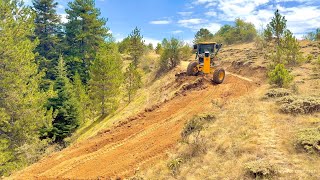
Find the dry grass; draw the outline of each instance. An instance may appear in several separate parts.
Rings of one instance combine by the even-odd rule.
[[[174,70],[170,71],[167,75],[155,80],[154,78],[155,76],[154,71],[150,72],[145,72],[143,78],[144,86],[137,93],[133,100],[129,105],[126,101],[126,99],[122,99],[120,106],[118,110],[106,117],[87,122],[74,134],[72,138],[73,142],[79,142],[83,140],[95,136],[99,132],[111,126],[119,121],[124,120],[131,116],[135,115],[147,108],[151,107],[152,105],[160,103],[170,99],[174,96],[176,91],[182,87],[175,84],[175,74],[181,71],[184,67],[179,66]],[[148,66],[152,70],[154,70],[155,62],[157,61],[158,55],[152,54],[148,54],[145,58],[149,62]],[[126,60],[125,65],[129,64]],[[122,98],[126,95],[122,94]]]
[[[188,152],[190,148],[188,144],[181,143],[174,149],[168,153],[168,160],[164,160],[154,167],[140,173],[139,176],[149,179],[252,179],[256,178],[285,179],[319,179],[320,175],[320,157],[317,153],[315,154],[306,153],[297,147],[297,142],[301,142],[308,138],[312,129],[311,136],[318,138],[318,134],[314,134],[316,128],[320,126],[320,113],[294,115],[288,114],[284,114],[279,111],[279,105],[275,102],[283,96],[294,95],[302,97],[320,97],[320,78],[315,75],[318,64],[306,62],[306,63],[292,69],[295,79],[290,89],[271,90],[269,85],[263,85],[249,95],[236,99],[221,107],[217,101],[212,103],[213,107],[212,111],[216,117],[216,121],[202,131],[200,135],[205,143],[206,149],[204,153],[189,159],[179,164],[179,170],[173,177],[170,169],[166,166],[169,161],[181,156],[184,152]],[[239,61],[250,62],[252,67],[266,66],[268,62],[260,55],[264,53],[255,50],[254,43],[223,47],[221,58],[227,62]],[[316,52],[320,54],[320,50],[316,43],[302,41],[300,44],[305,57]],[[315,61],[320,57],[316,55],[312,55],[310,62]],[[319,147],[309,144],[309,147]],[[250,52],[256,54],[251,57]],[[310,139],[318,141],[314,137]],[[263,84],[267,84],[266,82],[260,81]],[[306,130],[308,137],[305,135]],[[187,62],[182,65],[187,65]]]
[[[216,121],[205,128],[199,133],[200,143],[205,147],[205,151],[191,158],[178,159],[195,150],[187,143],[180,143],[172,151],[168,152],[168,158],[159,163],[153,167],[137,174],[136,177],[148,179],[248,179],[255,178],[254,172],[260,176],[259,172],[269,174],[261,178],[288,179],[319,179],[320,175],[320,156],[315,154],[310,154],[297,150],[296,143],[300,132],[304,129],[320,127],[320,113],[297,115],[284,114],[279,111],[279,105],[275,103],[278,96],[288,95],[285,91],[275,92],[269,96],[275,96],[276,98],[263,99],[264,95],[271,90],[269,85],[262,85],[260,88],[248,95],[239,98],[222,105],[218,102],[212,102],[212,111],[215,115]],[[101,122],[79,137],[80,140],[95,135],[98,131],[106,128],[113,123],[130,116],[153,104],[169,99],[173,96],[175,91],[179,87],[174,87],[174,74],[177,72],[172,72],[156,81],[146,81],[149,85],[139,91],[137,99],[129,105],[119,110],[112,116],[107,117]],[[309,96],[320,97],[320,78],[313,76],[316,64],[307,63],[293,69],[292,72],[295,76],[294,84],[289,92],[301,96]],[[239,60],[252,61],[252,66],[266,66],[265,60],[257,53],[257,58],[248,55],[254,47],[253,43],[225,47],[223,51],[225,55],[220,56],[226,61],[230,62]],[[305,57],[310,53],[315,51],[313,45],[309,46],[307,42],[301,42]],[[185,69],[189,62],[182,62],[181,69]],[[264,166],[260,166],[260,162],[265,162]],[[313,56],[314,60],[319,57]],[[190,140],[195,139],[192,135]],[[262,81],[261,84],[268,84]]]
[[[253,171],[260,176],[259,172],[269,174],[263,178],[273,177],[277,179],[318,179],[320,176],[320,157],[316,155],[302,152],[297,150],[296,143],[300,131],[307,128],[313,128],[320,125],[320,114],[292,116],[280,113],[278,105],[275,103],[276,99],[261,100],[268,91],[273,96],[277,97],[294,93],[299,95],[316,96],[320,97],[320,79],[313,76],[316,64],[307,63],[292,70],[295,77],[294,85],[291,90],[281,90],[278,92],[272,92],[267,85],[263,86],[251,94],[228,103],[227,105],[219,106],[217,102],[213,102],[212,112],[216,114],[217,120],[199,134],[201,144],[205,147],[206,151],[191,158],[181,158],[192,154],[195,146],[185,143],[180,143],[175,149],[168,153],[168,160],[164,160],[154,167],[140,173],[136,176],[148,179],[248,179],[254,178]],[[156,81],[145,81],[150,85],[139,91],[139,97],[131,104],[123,109],[118,111],[113,117],[108,117],[101,123],[91,130],[81,137],[86,138],[93,135],[98,131],[111,125],[112,123],[136,113],[140,110],[156,102],[168,99],[173,95],[174,89],[171,84],[174,80],[174,71]],[[228,62],[239,60],[252,61],[254,66],[261,66],[266,65],[264,60],[258,53],[256,59],[249,59],[253,57],[247,55],[254,49],[253,43],[224,47],[225,56],[221,57]],[[302,42],[303,49],[305,56],[312,51],[313,47],[309,46],[304,42]],[[182,62],[181,69],[185,69],[189,62]],[[264,166],[258,166],[256,162],[265,162]],[[148,61],[152,65],[153,61]],[[162,87],[172,87],[170,89]],[[314,60],[318,57],[313,56]]]
[[[179,173],[175,174],[176,179],[248,179],[255,178],[298,179],[315,179],[320,176],[320,157],[297,151],[295,144],[296,137],[299,130],[309,126],[320,123],[319,115],[313,115],[293,116],[281,114],[275,101],[270,100],[266,101],[261,99],[268,90],[269,86],[264,86],[251,94],[230,102],[221,109],[212,107],[217,120],[200,133],[206,144],[207,152],[186,161],[179,166]],[[168,179],[172,178],[171,172],[166,166],[167,161],[163,161],[153,168],[141,173],[141,175],[147,179]],[[188,146],[184,144],[179,144],[168,156],[172,159],[179,157],[184,152],[188,152]],[[265,164],[254,165],[261,161],[266,162]],[[261,173],[267,174],[263,177]],[[256,172],[255,176],[253,171]]]

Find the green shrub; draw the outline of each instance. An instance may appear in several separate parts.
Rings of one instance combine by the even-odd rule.
[[[299,90],[300,92],[299,87],[297,84],[298,83],[294,83],[291,85],[291,89],[294,94],[299,94]]]
[[[245,164],[245,168],[248,174],[254,178],[256,179],[265,178],[270,178],[277,174],[277,167],[266,160],[262,159],[259,159],[259,160],[252,161]]]
[[[299,64],[303,62],[304,60],[298,40],[297,40],[293,34],[293,33],[288,30],[287,30],[285,31],[284,32],[284,36],[281,40],[280,39],[283,58],[287,64],[294,66]]]
[[[258,50],[263,50],[267,45],[267,40],[266,42],[262,34],[261,36],[260,34],[256,36],[255,41],[255,45]]]
[[[221,42],[221,41],[225,43],[230,44],[245,42],[250,42],[254,41],[255,37],[257,36],[257,32],[253,24],[249,22],[245,22],[244,20],[238,18],[236,19],[235,20],[234,25],[225,25],[221,27],[217,33],[215,33],[213,38],[216,42],[217,40],[221,40],[217,42]]]
[[[301,130],[298,132],[296,142],[296,146],[298,149],[302,149],[308,152],[309,153],[320,153],[320,126],[316,128],[310,128]]]
[[[173,159],[170,161],[169,162],[167,165],[168,168],[171,172],[173,176],[175,176],[179,173],[179,169],[182,163],[183,163],[183,159],[181,158],[176,158],[174,159]]]
[[[202,114],[197,116],[201,121],[210,122],[214,121],[216,118],[213,114],[207,113],[209,114]]]
[[[144,180],[144,178],[139,175],[136,175],[130,178],[128,179],[131,180]],[[121,179],[121,178],[120,177],[120,179]]]
[[[188,121],[183,130],[181,133],[182,138],[184,139],[186,138],[191,134],[195,132],[200,132],[203,128],[203,123],[197,118],[193,118],[192,120]]]
[[[271,84],[274,84],[278,86],[279,87],[285,87],[289,85],[292,81],[293,79],[293,77],[285,67],[283,64],[277,64],[273,70],[268,73],[269,79]]]
[[[148,55],[143,56],[143,63],[140,64],[141,67],[145,73],[149,73],[154,69],[155,69],[158,62],[159,61],[157,57],[151,56],[153,55],[148,54]]]
[[[288,96],[284,97],[277,101],[278,104],[289,104],[295,101],[297,98],[296,96]]]
[[[174,38],[172,38],[168,40],[167,39],[163,39],[162,43],[163,51],[161,54],[160,60],[159,71],[162,72],[166,72],[174,68],[178,65],[180,64],[181,58],[181,49],[183,46],[183,42],[178,39]]]
[[[186,147],[185,147],[183,152],[180,153],[180,157],[182,157],[185,159],[190,159],[199,155],[204,154],[207,150],[207,145],[206,141],[200,134],[200,133],[204,128],[206,123],[212,122],[216,119],[214,115],[210,114],[204,114],[196,116],[186,123],[185,127],[181,133],[182,138],[185,143]]]
[[[310,63],[314,58],[315,57],[311,54],[308,54],[306,58],[306,63]]]
[[[277,98],[281,97],[288,96],[292,93],[288,91],[290,90],[288,90],[283,88],[280,88],[276,89],[270,89],[265,95],[266,98]]]
[[[281,112],[291,114],[310,114],[316,112],[320,112],[320,98],[315,97],[301,96],[303,97],[291,96],[287,96],[278,101],[279,104],[281,104],[280,109]]]
[[[184,61],[188,61],[191,57],[193,53],[193,49],[187,44],[185,44],[181,49],[181,60]]]
[[[210,114],[202,114],[204,115],[196,116],[187,122],[183,129],[181,133],[182,138],[185,139],[191,134],[195,132],[199,132],[198,133],[204,128],[204,124],[205,122],[209,122],[215,120],[215,116],[214,116]]]
[[[187,160],[192,158],[195,157],[199,156],[206,153],[207,151],[207,142],[203,136],[195,136],[193,140],[194,141],[188,142],[188,143],[185,148],[183,152],[181,152],[180,156],[184,158],[183,159]]]

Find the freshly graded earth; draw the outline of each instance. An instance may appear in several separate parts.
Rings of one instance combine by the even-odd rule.
[[[132,117],[123,120],[111,127],[99,133],[94,137],[73,145],[60,152],[55,153],[47,157],[9,178],[12,179],[107,179],[120,177],[120,178],[132,176],[137,171],[141,168],[149,167],[166,156],[166,151],[175,146],[180,138],[180,133],[185,123],[195,115],[211,111],[213,100],[219,100],[223,103],[228,103],[228,101],[243,95],[249,92],[255,88],[255,84],[249,80],[231,74],[227,74],[224,84],[214,85],[205,78],[199,80],[203,83],[194,84],[198,87],[191,86],[183,89],[173,98],[161,104],[156,105]],[[191,84],[199,79],[199,77],[183,77],[179,80]]]

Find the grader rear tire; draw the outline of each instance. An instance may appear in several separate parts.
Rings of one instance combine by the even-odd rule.
[[[199,71],[198,72],[198,68],[197,65],[198,67],[198,62],[190,62],[187,68],[187,75],[190,76],[196,76]]]
[[[222,68],[218,68],[220,69],[216,69],[213,74],[213,82],[217,84],[219,84],[223,83],[223,82],[225,78],[225,70]]]

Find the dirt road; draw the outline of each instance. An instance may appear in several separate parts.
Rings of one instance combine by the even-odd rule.
[[[67,148],[60,152],[55,153],[43,159],[37,163],[16,174],[12,179],[106,179],[118,177],[127,177],[134,174],[136,169],[150,165],[165,156],[165,152],[176,144],[180,137],[180,133],[186,121],[195,115],[210,111],[212,108],[212,100],[220,99],[226,103],[230,99],[243,95],[247,93],[254,88],[254,83],[229,74],[223,84],[219,85],[212,85],[207,82],[206,89],[188,90],[180,95],[160,105],[147,110],[134,117],[124,120],[118,124],[92,138]]]

